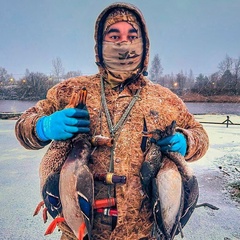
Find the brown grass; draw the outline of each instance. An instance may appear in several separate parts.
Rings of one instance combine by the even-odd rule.
[[[231,103],[240,103],[240,96],[232,95],[234,96],[224,95],[208,96],[204,96],[200,94],[196,93],[186,93],[179,97],[185,102],[217,102],[222,103],[226,102]]]
[[[233,199],[237,201],[238,202],[240,202],[240,181],[236,181],[234,182],[229,184],[229,186],[231,189],[230,188],[230,193]]]

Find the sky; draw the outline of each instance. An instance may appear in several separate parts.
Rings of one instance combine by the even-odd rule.
[[[106,0],[43,0],[39,1],[27,0],[0,0],[0,65],[16,78],[22,78],[27,68],[31,72],[39,72],[50,75],[53,69],[52,61],[57,58],[61,59],[65,72],[72,71],[81,71],[83,75],[95,74],[98,70],[95,62],[94,43],[94,26],[97,17],[104,8],[116,1]],[[201,73],[207,76],[217,71],[219,63],[228,55],[232,58],[240,58],[240,0],[129,0],[128,2],[134,4],[143,12],[148,28],[150,40],[150,57],[149,70],[153,57],[158,53],[163,69],[163,74],[176,74],[182,71],[186,73],[192,70],[195,76]]]

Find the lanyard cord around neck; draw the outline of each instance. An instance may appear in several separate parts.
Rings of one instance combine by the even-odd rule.
[[[111,136],[114,140],[114,143],[112,147],[111,148],[111,156],[110,163],[109,172],[113,172],[114,170],[114,154],[115,144],[115,140],[114,138],[117,131],[123,126],[133,107],[136,102],[139,98],[141,88],[138,89],[136,94],[134,95],[127,108],[115,126],[114,127],[110,116],[110,114],[107,105],[106,99],[104,85],[104,81],[102,76],[101,78],[101,99],[104,110],[106,115],[108,126]]]

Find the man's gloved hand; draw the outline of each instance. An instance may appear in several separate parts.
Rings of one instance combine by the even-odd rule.
[[[85,109],[72,108],[68,108],[56,112],[48,116],[41,117],[37,122],[36,127],[36,131],[38,136],[42,141],[55,140],[65,140],[74,136],[74,134],[79,133],[87,133],[90,131],[89,126],[90,125],[89,114],[87,110]]]
[[[157,143],[155,139],[151,139],[151,142],[155,142],[158,146],[160,146],[162,151],[165,152],[170,151],[174,152],[178,152],[182,155],[184,156],[186,155],[187,147],[187,142],[183,134],[177,132],[173,135],[166,137],[157,141]]]

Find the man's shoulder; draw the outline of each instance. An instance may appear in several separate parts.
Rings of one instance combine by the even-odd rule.
[[[78,76],[67,79],[57,84],[50,89],[49,90],[47,95],[50,99],[53,96],[59,96],[57,97],[63,96],[61,97],[66,97],[72,94],[73,89],[78,89],[82,87],[87,87],[85,88],[92,89],[99,88],[98,85],[100,85],[100,79],[98,74],[94,74],[96,75],[82,76]]]
[[[170,89],[161,85],[157,83],[155,83],[148,79],[146,79],[146,87],[147,91],[150,91],[156,94],[158,92],[162,94],[163,93],[171,94],[175,95]]]
[[[62,82],[65,84],[70,84],[68,85],[75,84],[80,84],[87,83],[89,86],[89,84],[99,82],[100,76],[99,74],[96,74],[92,75],[83,75],[70,78],[67,79]]]

